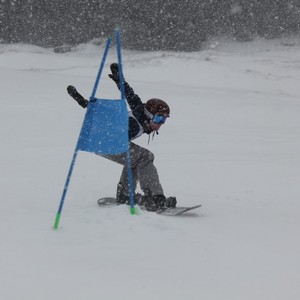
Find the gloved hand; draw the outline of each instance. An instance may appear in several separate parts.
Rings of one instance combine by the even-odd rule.
[[[70,86],[67,87],[67,90],[69,94],[73,99],[77,101],[78,104],[84,108],[86,108],[89,102],[88,100],[84,99],[84,97],[80,94],[78,92],[75,87],[70,85]]]
[[[107,75],[117,84],[119,84],[119,67],[117,63],[114,63],[110,65],[111,72],[112,74]]]
[[[78,93],[75,87],[71,85],[70,84],[67,88],[67,90],[69,94],[72,98],[76,97],[77,93]]]

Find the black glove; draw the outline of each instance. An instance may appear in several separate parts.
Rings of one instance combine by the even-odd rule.
[[[75,87],[70,85],[70,86],[67,87],[67,90],[69,94],[73,99],[77,101],[78,104],[84,108],[86,108],[88,105],[89,101],[85,99],[84,98],[83,96],[79,94]]]
[[[119,67],[117,63],[114,63],[110,65],[111,73],[113,73],[108,75],[118,86],[119,84]]]

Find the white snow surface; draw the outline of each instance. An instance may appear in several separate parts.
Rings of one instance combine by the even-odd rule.
[[[209,43],[203,51],[195,53],[151,52],[123,51],[123,62],[125,78],[144,101],[153,97],[163,98],[171,106],[171,117],[149,145],[147,134],[135,141],[153,152],[166,196],[176,196],[180,206],[203,204],[198,217],[169,217],[143,211],[136,215],[131,215],[127,206],[104,208],[97,207],[96,199],[106,196],[114,196],[122,167],[91,153],[80,152],[73,172],[58,231],[52,229],[62,192],[85,112],[66,92],[66,87],[72,83],[86,98],[90,96],[104,48],[91,44],[77,46],[71,53],[59,54],[47,49],[24,45],[0,45],[1,108],[0,112],[1,156],[1,211],[0,300],[66,300],[103,299],[158,300],[162,299],[217,300],[300,300],[300,190],[300,39],[295,38],[290,41],[279,40],[271,41],[259,40],[242,44],[224,41]],[[109,64],[116,61],[116,54],[113,48],[108,57],[97,96],[105,98],[119,98],[119,92],[113,82],[108,78]]]

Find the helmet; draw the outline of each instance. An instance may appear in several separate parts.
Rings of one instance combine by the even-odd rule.
[[[146,113],[150,113],[153,116],[157,114],[161,114],[169,116],[170,112],[170,109],[167,103],[160,99],[156,98],[152,98],[147,101],[145,105]]]

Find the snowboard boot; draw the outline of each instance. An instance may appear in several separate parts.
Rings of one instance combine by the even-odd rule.
[[[124,187],[120,182],[117,187],[117,189],[116,200],[117,204],[128,204],[130,200],[130,199],[129,195],[124,193]]]
[[[176,207],[177,202],[175,197],[170,197],[166,198],[163,194],[159,195],[152,195],[151,191],[149,189],[145,189],[144,192],[143,200],[146,210],[151,211],[157,211],[166,208]]]
[[[175,208],[177,203],[176,197],[168,197],[167,199],[166,197],[165,203],[165,207],[170,208]]]
[[[155,195],[149,198],[148,198],[145,204],[146,210],[151,211],[157,211],[165,207],[165,201],[166,199],[164,195]]]
[[[117,192],[116,199],[117,204],[125,204],[130,205],[130,197],[129,195],[124,193],[124,189],[123,185],[119,183],[117,188]],[[142,195],[138,193],[137,192],[134,196],[134,203],[135,205],[139,205],[142,200]]]

